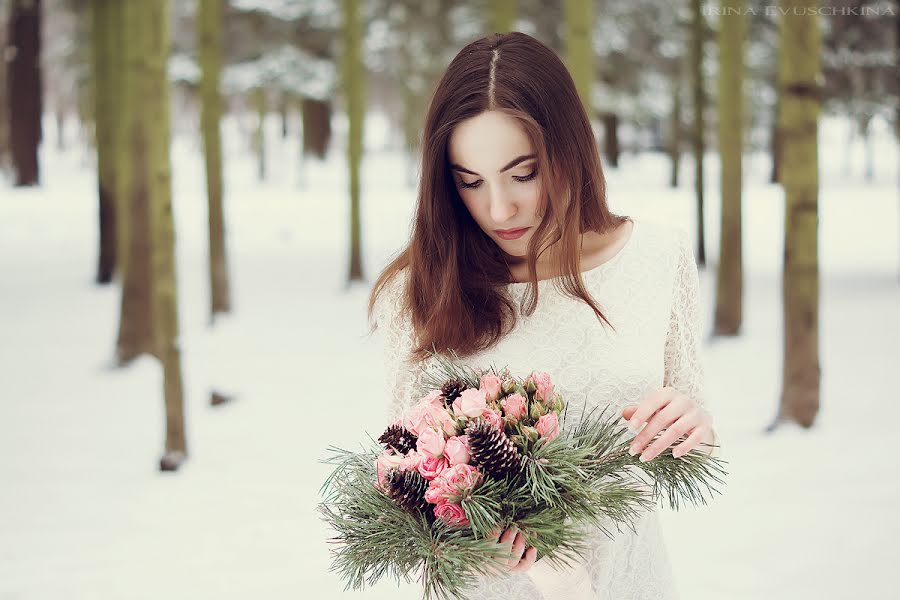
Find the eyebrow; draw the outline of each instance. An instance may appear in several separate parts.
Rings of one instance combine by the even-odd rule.
[[[513,168],[522,162],[527,160],[536,158],[536,154],[531,154],[527,155],[522,155],[515,158],[498,171],[501,173]],[[450,166],[452,170],[478,176],[479,174],[460,165],[456,164],[451,164]]]

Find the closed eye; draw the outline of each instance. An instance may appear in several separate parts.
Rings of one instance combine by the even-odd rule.
[[[532,180],[536,178],[537,174],[537,169],[531,173],[527,175],[523,176],[516,176],[512,177],[517,181],[522,182],[527,182]],[[467,183],[461,180],[459,183],[462,188],[471,189],[479,187],[482,184],[483,180],[477,180],[471,183]]]

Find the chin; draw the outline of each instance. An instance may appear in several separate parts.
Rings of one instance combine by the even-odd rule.
[[[529,239],[523,237],[518,240],[495,240],[495,242],[500,247],[503,252],[512,257],[524,259],[527,255],[527,251]]]

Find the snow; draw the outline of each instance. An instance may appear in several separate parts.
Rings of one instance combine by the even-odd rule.
[[[95,178],[87,149],[58,153],[54,144],[44,144],[42,188],[19,190],[0,182],[0,375],[0,598],[88,600],[98,598],[293,598],[310,591],[315,598],[355,597],[329,569],[327,533],[314,511],[328,467],[317,462],[330,444],[351,448],[382,427],[387,405],[376,336],[367,336],[365,313],[368,284],[346,286],[347,206],[342,147],[334,148],[328,161],[298,169],[297,139],[281,140],[276,116],[269,118],[269,180],[260,183],[236,122],[227,122],[227,227],[235,312],[208,326],[204,176],[196,138],[178,137],[173,145],[181,329],[190,458],[179,473],[156,471],[164,437],[160,369],[146,357],[126,369],[111,368],[119,299],[116,287],[93,284],[97,240]],[[739,338],[710,340],[704,348],[709,394],[730,472],[725,493],[708,507],[663,513],[663,526],[683,599],[890,597],[898,587],[900,481],[890,452],[900,411],[893,373],[900,362],[898,150],[887,123],[873,123],[874,181],[864,182],[861,140],[847,141],[848,121],[829,119],[821,125],[821,296],[822,409],[811,431],[789,425],[765,435],[780,395],[782,191],[767,183],[768,159],[749,155],[745,164],[745,322]],[[365,267],[370,282],[405,238],[415,194],[406,184],[404,159],[370,135],[363,185]],[[608,172],[611,205],[621,212],[695,229],[690,160],[682,161],[684,187],[670,190],[665,156],[624,154],[618,171]],[[716,158],[707,157],[707,240],[711,266],[701,273],[708,328],[713,304],[718,205]],[[366,598],[417,598],[416,587],[384,581],[364,593]],[[235,396],[236,401],[213,409],[207,401],[213,388]],[[372,114],[370,133],[390,129]]]

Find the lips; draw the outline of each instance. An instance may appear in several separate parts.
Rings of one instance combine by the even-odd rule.
[[[506,240],[514,240],[522,237],[529,228],[525,226],[525,228],[502,230],[494,230],[500,238]]]

